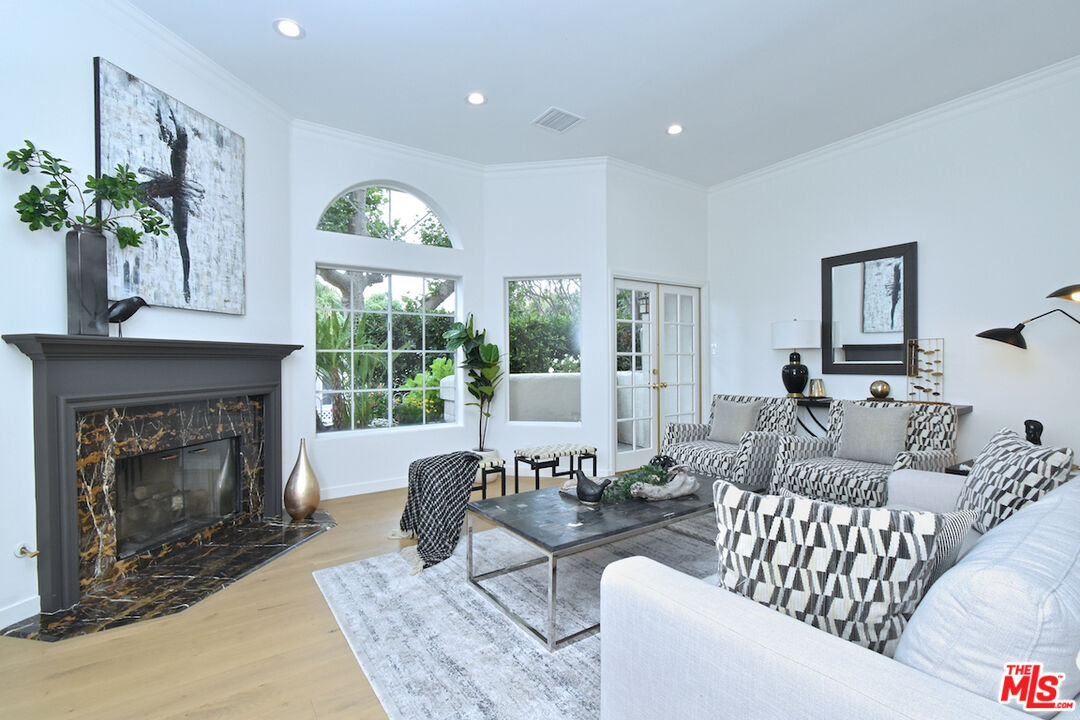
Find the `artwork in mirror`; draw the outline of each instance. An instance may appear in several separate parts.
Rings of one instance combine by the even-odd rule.
[[[822,372],[828,374],[905,375],[905,342],[917,336],[917,261],[916,242],[822,258]]]

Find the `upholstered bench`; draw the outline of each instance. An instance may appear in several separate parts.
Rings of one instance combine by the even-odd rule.
[[[478,468],[482,480],[471,488],[470,492],[481,491],[482,498],[486,499],[487,495],[486,487],[489,475],[499,475],[501,478],[501,495],[506,496],[506,477],[505,462],[497,451],[486,451],[482,453],[475,453],[481,457]]]
[[[550,469],[552,477],[570,476],[574,475],[576,457],[579,469],[583,467],[583,461],[591,458],[593,475],[596,476],[596,447],[572,443],[564,443],[522,448],[514,451],[515,482],[514,483],[515,493],[519,492],[519,463],[525,462],[535,473],[535,488],[540,489],[540,469]],[[565,471],[557,471],[561,457],[569,457],[569,469]]]

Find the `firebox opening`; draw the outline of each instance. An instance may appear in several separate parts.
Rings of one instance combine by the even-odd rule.
[[[175,449],[143,454],[120,459],[115,463],[117,555],[124,558],[173,540],[189,536],[202,529],[238,513],[241,508],[238,437],[228,437],[220,440],[190,445]]]

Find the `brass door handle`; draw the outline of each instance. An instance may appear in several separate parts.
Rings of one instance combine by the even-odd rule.
[[[655,383],[650,386],[652,389],[657,390],[668,387],[668,384],[665,382],[661,382],[659,383]]]

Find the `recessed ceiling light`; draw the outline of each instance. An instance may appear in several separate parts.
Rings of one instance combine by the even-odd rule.
[[[466,99],[469,104],[476,105],[483,105],[486,101],[486,97],[482,93],[478,92],[473,92],[468,95]]]
[[[274,28],[281,34],[286,37],[296,39],[302,38],[305,34],[304,29],[294,20],[286,18],[281,18],[274,21]]]
[[[684,129],[682,125],[676,123],[671,125],[667,129],[667,134],[672,135],[677,135],[682,133]]]

